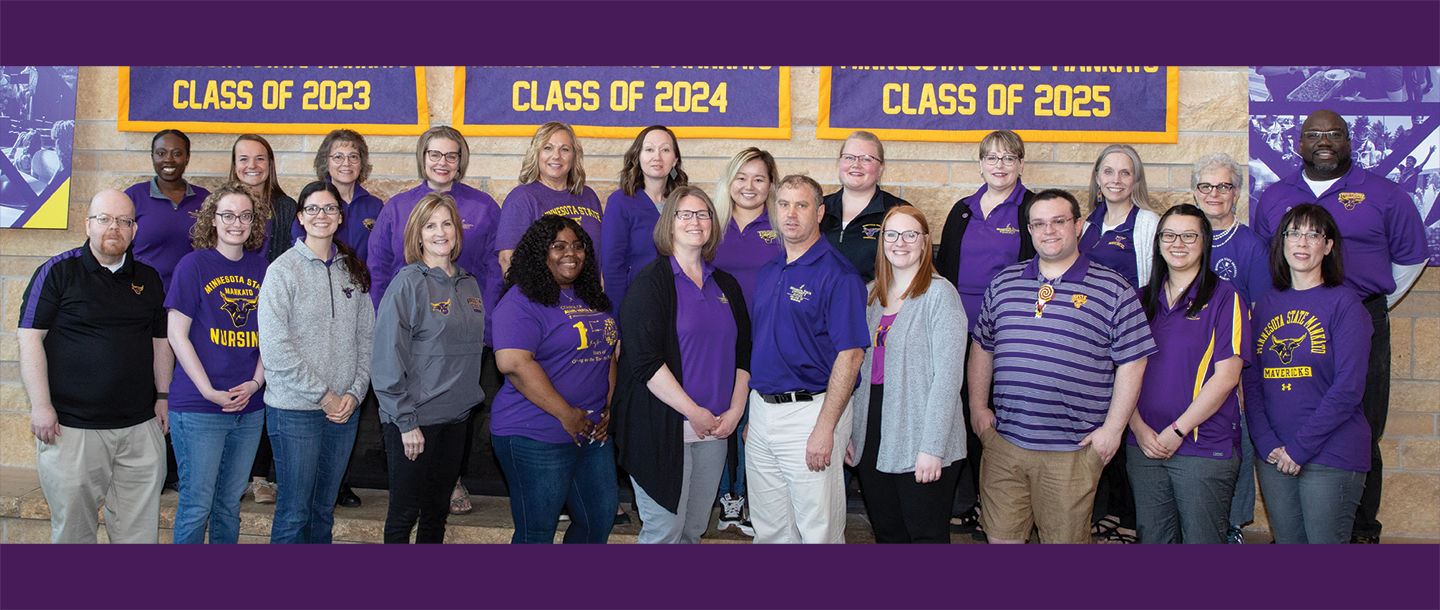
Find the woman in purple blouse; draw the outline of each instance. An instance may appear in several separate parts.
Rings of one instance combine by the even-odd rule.
[[[190,140],[182,131],[167,128],[155,134],[151,144],[151,157],[155,176],[149,180],[131,186],[124,191],[135,203],[137,224],[143,225],[145,230],[137,233],[134,242],[134,254],[136,259],[155,268],[160,274],[166,290],[170,290],[172,274],[179,260],[193,251],[189,232],[194,223],[194,216],[209,193],[206,189],[188,183],[184,178],[190,157]]]
[[[523,160],[517,186],[506,196],[501,211],[496,240],[499,265],[502,271],[508,271],[513,250],[534,221],[545,215],[556,215],[569,218],[579,224],[589,236],[597,254],[604,252],[601,228],[602,210],[598,197],[586,184],[583,149],[571,126],[552,120],[540,126],[537,130]]]
[[[642,267],[653,260],[657,254],[653,234],[666,198],[674,189],[688,184],[677,139],[672,131],[661,125],[653,125],[641,131],[624,155],[619,188],[607,198],[601,225],[603,250],[601,256],[605,290],[615,304],[622,302],[632,280]]]

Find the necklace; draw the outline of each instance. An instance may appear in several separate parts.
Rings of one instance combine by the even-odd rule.
[[[1238,220],[1232,221],[1232,223],[1230,227],[1222,231],[1217,235],[1212,238],[1212,248],[1223,246],[1232,238],[1240,224]]]

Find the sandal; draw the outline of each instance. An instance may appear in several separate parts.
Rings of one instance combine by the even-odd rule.
[[[474,510],[467,490],[462,484],[457,482],[453,492],[460,494],[451,496],[449,511],[451,514],[460,515],[468,514]]]
[[[950,518],[950,522],[952,533],[972,533],[983,532],[979,519],[979,511],[978,506],[973,506],[959,516]]]
[[[1092,525],[1091,532],[1092,536],[1100,536],[1104,537],[1108,540],[1110,535],[1116,532],[1120,527],[1120,523],[1117,517],[1110,515],[1106,515]]]
[[[1138,544],[1138,538],[1136,534],[1132,533],[1126,533],[1117,527],[1104,534],[1103,543],[1114,544]]]

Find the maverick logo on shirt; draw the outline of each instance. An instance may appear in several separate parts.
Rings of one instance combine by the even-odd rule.
[[[789,287],[790,295],[790,300],[797,303],[806,301],[812,293],[804,288],[804,284],[799,287]]]
[[[372,218],[368,218],[361,221],[367,230],[372,230],[375,223],[376,219]]]
[[[1007,224],[1007,226],[996,229],[998,233],[1010,235],[1011,234],[1015,234],[1019,232],[1018,229],[1011,225]]]
[[[226,312],[235,328],[245,328],[249,323],[249,316],[257,310],[257,299],[260,283],[241,275],[228,275],[214,278],[203,287],[206,294],[217,293],[221,299],[220,309]],[[237,331],[221,330],[212,328],[209,333],[213,344],[229,347],[258,347],[258,334],[254,331]]]
[[[1113,240],[1106,245],[1113,245],[1117,247],[1122,250],[1126,249],[1124,244],[1125,238],[1124,236],[1115,236]]]
[[[773,243],[777,236],[777,232],[774,230],[760,230],[755,233],[768,244]]]
[[[256,298],[242,298],[238,296],[232,297],[228,292],[241,292],[233,289],[225,289],[220,292],[223,303],[221,309],[229,314],[235,327],[241,328],[246,325],[249,315],[256,310],[257,302]]]
[[[143,290],[144,290],[145,286],[132,284],[132,290],[138,295],[142,294]]]
[[[482,306],[481,299],[476,297],[467,297],[467,304],[471,307],[474,312],[483,312],[483,308]]]
[[[1296,354],[1308,339],[1310,354],[1325,355],[1327,351],[1327,334],[1319,319],[1309,312],[1301,310],[1291,310],[1271,319],[1265,326],[1256,344],[1256,353],[1263,356],[1267,349],[1276,354],[1281,365],[1289,365],[1294,361]],[[1308,377],[1312,377],[1312,369],[1308,366],[1288,366],[1284,367],[1265,367],[1263,371],[1264,379],[1282,379]]]
[[[1365,198],[1364,193],[1352,192],[1343,192],[1338,194],[1338,199],[1341,204],[1343,204],[1346,210],[1354,210],[1356,206],[1363,202]]]
[[[443,315],[449,315],[450,300],[448,298],[446,301],[438,303],[431,303],[432,310]]]
[[[863,235],[865,239],[875,239],[880,230],[880,225],[868,224],[862,226]]]

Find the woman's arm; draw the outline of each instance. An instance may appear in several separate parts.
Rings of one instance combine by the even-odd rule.
[[[415,294],[412,284],[403,280],[396,282],[381,301],[373,333],[371,375],[372,385],[382,409],[393,414],[394,422],[402,434],[419,428],[414,406],[415,394],[408,387],[407,381],[413,366],[412,347],[414,342],[412,312],[420,300]]]
[[[1244,362],[1238,354],[1216,363],[1214,375],[1203,384],[1200,392],[1173,425],[1188,437],[1201,424],[1206,421],[1218,411],[1239,382]],[[1160,443],[1171,456],[1184,440],[1168,427],[1164,430],[1154,432],[1158,437]]]
[[[497,368],[526,399],[560,421],[566,432],[580,445],[580,436],[589,436],[594,425],[586,417],[587,413],[583,410],[570,406],[554,387],[548,375],[535,359],[535,353],[520,349],[500,349],[495,352]]]
[[[217,405],[227,412],[243,409],[245,402],[235,403],[236,397],[230,393],[218,391],[213,387],[193,345],[188,337],[193,320],[173,307],[168,313],[167,335],[176,359],[204,398]]]
[[[646,386],[657,398],[689,420],[697,435],[702,437],[715,436],[714,432],[718,422],[712,413],[699,405],[686,393],[667,365],[662,365],[658,371],[646,382]]]
[[[601,232],[601,241],[604,251],[599,252],[606,292],[611,297],[612,303],[617,310],[625,295],[630,283],[629,264],[629,234],[631,227],[631,221],[623,201],[624,195],[623,191],[618,190],[610,195],[602,215]]]
[[[735,430],[744,416],[748,403],[750,372],[743,369],[736,369],[735,376],[735,383],[729,408],[717,418],[717,425],[712,435],[718,438],[728,438]]]
[[[909,332],[902,340],[908,343],[911,339],[928,340],[930,346],[929,357],[933,374],[929,382],[929,390],[924,410],[920,415],[923,430],[918,447],[920,454],[942,459],[961,407],[960,398],[965,376],[965,364],[966,341],[951,340],[950,337],[965,337],[968,324],[957,292],[949,291],[928,297],[936,300],[931,307],[920,309],[919,313],[928,314],[927,319],[918,319],[908,326]],[[961,447],[964,446],[962,425]],[[903,379],[904,371],[896,371]],[[938,467],[933,473],[938,479]],[[938,459],[930,465],[939,465]]]
[[[1356,301],[1336,307],[1341,313],[1331,320],[1330,335],[1335,365],[1335,375],[1320,404],[1285,446],[1285,451],[1296,464],[1303,466],[1318,453],[1334,431],[1360,411],[1368,365],[1373,325],[1367,311]]]
[[[325,383],[309,369],[308,365],[293,345],[299,340],[294,331],[294,324],[290,314],[293,306],[306,307],[312,304],[294,304],[291,284],[295,281],[288,268],[272,266],[261,288],[257,310],[261,354],[268,367],[289,378],[286,382],[295,384],[294,388],[286,388],[300,395],[310,402],[322,405],[330,392]]]

